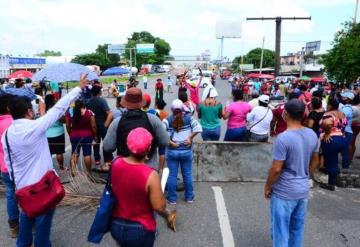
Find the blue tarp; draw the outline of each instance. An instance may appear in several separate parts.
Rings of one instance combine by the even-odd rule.
[[[113,67],[111,68],[110,68],[104,71],[104,72],[101,74],[106,76],[113,75],[120,75],[129,74],[129,70],[125,69],[126,68],[117,67]]]

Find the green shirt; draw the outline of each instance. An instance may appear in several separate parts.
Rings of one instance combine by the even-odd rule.
[[[220,120],[219,116],[222,111],[222,104],[218,104],[213,106],[206,106],[202,104],[200,104],[198,109],[200,116],[200,123],[203,128],[212,129],[220,126]]]

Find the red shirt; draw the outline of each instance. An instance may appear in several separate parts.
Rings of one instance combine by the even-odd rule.
[[[275,121],[276,121],[275,132],[276,136],[277,135],[283,132],[287,129],[287,125],[285,121],[282,116],[282,115],[284,111],[284,104],[279,104],[273,111],[274,122]]]
[[[157,82],[155,86],[156,91],[157,90],[159,90],[163,89],[163,83],[161,82]]]
[[[69,120],[71,124],[71,132],[70,137],[74,137],[72,138],[79,137],[91,137],[93,136],[91,124],[91,117],[94,116],[93,112],[89,110],[86,110],[84,114],[82,115],[78,124],[74,124],[74,120],[73,115],[72,117],[68,111],[66,114],[66,118],[69,119]]]
[[[112,186],[112,190],[117,202],[111,216],[122,219],[137,222],[144,226],[145,230],[156,232],[156,223],[153,210],[150,201],[149,194],[146,190],[146,185],[150,175],[154,170],[145,164],[129,164],[122,158],[118,158],[112,166],[111,176]]]

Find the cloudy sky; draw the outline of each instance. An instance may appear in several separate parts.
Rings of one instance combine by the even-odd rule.
[[[265,38],[265,48],[274,49],[275,37],[275,23],[271,21],[264,21],[247,22],[245,17],[298,16],[304,17],[311,16],[313,21],[284,21],[282,27],[282,54],[297,51],[308,41],[322,40],[322,51],[329,50],[334,33],[341,28],[341,23],[351,19],[354,14],[356,0],[177,0],[29,0],[0,0],[0,54],[25,55],[30,56],[45,49],[58,50],[65,55],[72,55],[92,52],[98,44],[107,43],[119,44],[125,42],[132,32],[145,30],[168,41],[172,48],[171,55],[196,55],[209,48],[214,59],[219,53],[220,41],[215,38],[215,28],[217,22],[236,21],[241,23],[241,39],[226,39],[224,45],[224,55],[231,57],[245,53],[253,48],[261,47],[263,35]]]

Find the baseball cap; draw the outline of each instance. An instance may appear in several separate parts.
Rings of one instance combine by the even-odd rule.
[[[268,104],[270,101],[270,97],[267,95],[260,95],[262,96],[258,97],[258,100],[261,102]]]
[[[143,96],[143,100],[145,101],[146,105],[150,105],[151,103],[151,96],[148,94],[144,93]]]
[[[172,102],[171,107],[172,111],[179,109],[177,110],[183,110],[184,105],[182,101],[178,99],[176,99]]]
[[[341,97],[351,99],[349,100],[353,100],[355,97],[354,93],[351,91],[346,91],[342,93],[341,92]]]
[[[139,127],[134,129],[129,132],[127,139],[127,145],[129,150],[132,154],[139,155],[145,154],[150,148],[151,144],[153,140],[153,137],[149,131],[144,128]]]

